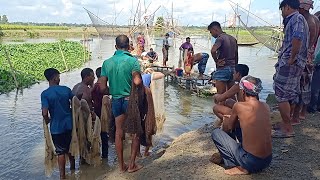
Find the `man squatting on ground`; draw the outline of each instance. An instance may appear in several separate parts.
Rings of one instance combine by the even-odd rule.
[[[215,104],[213,107],[213,111],[215,115],[219,118],[220,121],[216,124],[219,126],[221,125],[224,115],[231,115],[233,105],[239,100],[240,92],[239,82],[243,77],[248,75],[249,71],[249,67],[247,65],[243,64],[238,64],[235,66],[235,70],[233,74],[233,80],[235,83],[229,90],[222,94],[215,94],[213,97]],[[219,104],[222,103],[225,102],[224,104]]]
[[[240,96],[239,101],[233,106],[231,115],[224,117],[222,129],[216,128],[212,134],[212,138],[219,152],[213,156],[212,161],[217,164],[225,163],[224,164],[226,168],[225,173],[229,175],[239,175],[259,172],[270,165],[272,158],[271,124],[270,119],[270,110],[267,104],[258,100],[258,96],[262,89],[261,80],[251,76],[244,76],[239,83],[240,91]],[[242,136],[242,140],[238,142],[228,135],[228,133],[240,133],[237,131],[232,132],[238,122],[242,131],[240,135],[235,134],[234,136]]]

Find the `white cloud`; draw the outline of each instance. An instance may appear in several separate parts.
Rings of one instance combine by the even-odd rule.
[[[86,8],[106,21],[110,23],[114,22],[115,11],[118,16],[117,20],[117,24],[124,25],[128,24],[130,18],[137,8],[138,0],[36,0],[32,1],[18,0],[4,1],[0,8],[0,12],[6,14],[11,21],[43,22],[45,20],[51,22],[84,23],[91,23],[90,19],[82,7]],[[171,7],[173,1],[173,13],[174,19],[179,20],[179,24],[186,25],[206,25],[212,21],[212,19],[222,22],[226,21],[224,16],[228,16],[233,13],[229,0],[158,0],[139,0],[142,4],[142,11],[144,8],[144,1],[147,7],[150,4],[148,11],[150,13],[156,10],[160,6],[162,7],[157,11],[156,16],[163,16],[167,18],[171,17]],[[270,22],[277,24],[279,23],[278,12],[278,7],[271,7],[278,3],[278,0],[270,0],[274,3],[269,7],[259,7],[260,2],[256,0],[251,0],[256,9],[250,9]],[[250,0],[232,0],[234,2],[245,8],[249,8]],[[22,11],[16,11],[17,8]]]

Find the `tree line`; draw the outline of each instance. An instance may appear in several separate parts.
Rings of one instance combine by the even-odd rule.
[[[6,15],[2,15],[2,17],[0,14],[0,23],[1,23],[5,24],[9,22],[7,16]]]

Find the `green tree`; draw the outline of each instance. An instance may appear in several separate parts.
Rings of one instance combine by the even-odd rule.
[[[8,23],[8,19],[6,15],[3,15],[2,17],[2,21],[1,22],[5,24]]]
[[[2,23],[2,18],[0,14],[0,23]]]
[[[162,31],[164,27],[165,23],[164,22],[164,18],[161,16],[157,18],[155,26],[155,30],[158,31]]]

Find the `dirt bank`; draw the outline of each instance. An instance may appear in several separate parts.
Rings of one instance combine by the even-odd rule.
[[[102,179],[114,180],[127,179],[320,179],[320,113],[313,115],[308,115],[306,121],[295,127],[296,137],[287,139],[273,139],[273,161],[269,168],[258,174],[231,177],[224,174],[222,167],[212,164],[208,160],[213,153],[217,151],[210,137],[213,128],[212,125],[206,125],[198,130],[189,132],[182,135],[175,140],[161,157],[158,154],[138,161],[145,166],[142,170],[132,174],[126,173],[120,174],[118,170],[113,170],[107,173]]]

